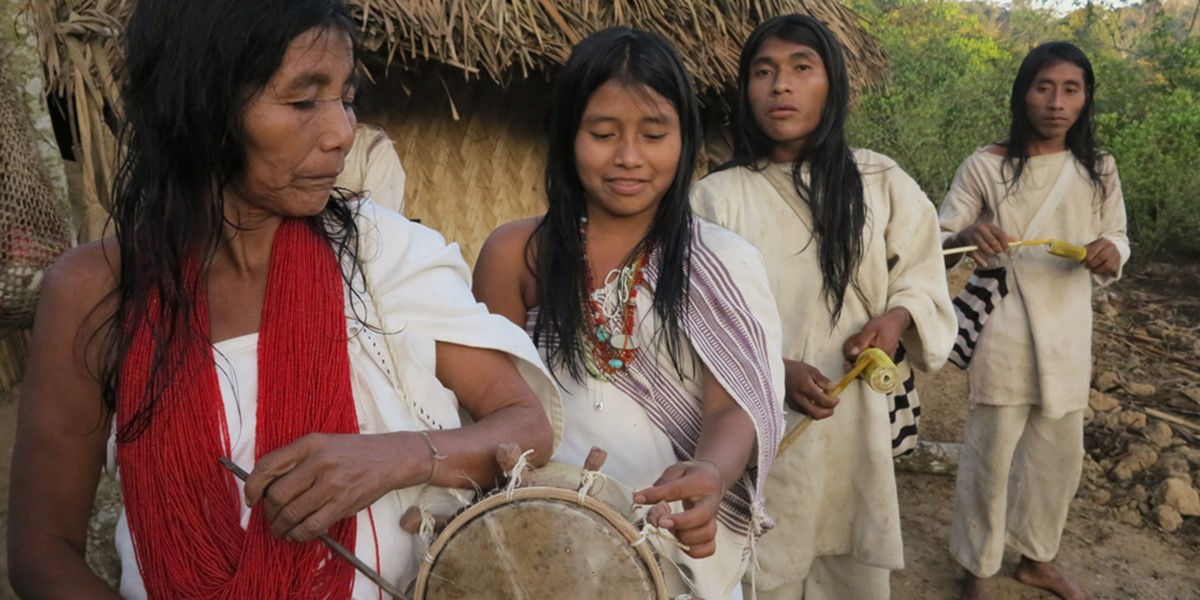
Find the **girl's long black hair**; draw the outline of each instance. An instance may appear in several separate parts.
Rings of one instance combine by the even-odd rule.
[[[123,120],[120,133],[124,149],[116,178],[111,218],[119,251],[120,270],[115,292],[117,306],[104,339],[100,377],[103,405],[108,412],[116,412],[122,364],[128,355],[138,323],[147,318],[155,342],[145,403],[120,429],[119,440],[134,439],[149,426],[163,392],[176,373],[171,347],[181,344],[211,344],[195,326],[194,305],[203,274],[186,275],[184,264],[193,259],[203,268],[221,242],[226,224],[222,192],[243,172],[246,163],[244,109],[280,67],[291,42],[310,30],[344,33],[356,40],[356,27],[343,0],[207,0],[201,1],[137,0],[124,35],[126,61],[122,73]],[[352,207],[332,196],[323,213],[310,219],[313,227],[332,241],[343,263],[356,264],[357,235]]]
[[[653,306],[662,326],[660,332],[678,371],[680,352],[681,316],[688,301],[688,270],[693,218],[688,198],[689,187],[703,135],[694,85],[678,54],[666,40],[656,34],[616,26],[591,35],[576,45],[556,84],[547,127],[547,163],[544,177],[549,208],[530,239],[531,270],[536,273],[540,306],[534,332],[534,342],[548,348],[548,365],[554,373],[563,368],[578,382],[585,376],[583,351],[578,338],[589,323],[585,310],[588,286],[585,280],[581,218],[587,215],[585,192],[576,168],[575,141],[587,103],[596,89],[612,79],[637,90],[640,86],[665,98],[677,111],[681,127],[681,153],[675,177],[660,202],[649,230],[629,258],[644,250],[656,252],[659,272],[654,291]]]
[[[1103,153],[1095,142],[1094,102],[1095,76],[1091,63],[1085,53],[1073,44],[1061,40],[1043,44],[1033,49],[1022,61],[1012,87],[1010,99],[1010,131],[1008,139],[1000,144],[1005,150],[1003,166],[1011,175],[1006,178],[1011,189],[1019,181],[1029,159],[1029,144],[1037,139],[1038,133],[1028,115],[1026,95],[1036,80],[1038,73],[1045,67],[1062,61],[1078,66],[1084,73],[1085,102],[1077,120],[1066,133],[1066,145],[1076,160],[1085,168],[1094,187],[1100,191],[1105,187],[1099,165]]]
[[[864,252],[864,230],[866,214],[862,177],[846,138],[845,127],[849,111],[850,87],[841,44],[830,30],[815,18],[802,14],[790,14],[769,19],[754,30],[744,45],[739,59],[738,93],[733,116],[734,150],[732,158],[717,170],[740,166],[762,171],[767,165],[775,142],[764,133],[757,122],[750,103],[749,90],[752,63],[763,43],[769,39],[777,39],[810,47],[821,56],[828,79],[828,91],[818,125],[792,166],[792,178],[797,192],[810,208],[827,303],[833,324],[840,318],[847,289],[858,290],[856,273]],[[812,179],[807,183],[802,176],[802,166],[807,163]]]

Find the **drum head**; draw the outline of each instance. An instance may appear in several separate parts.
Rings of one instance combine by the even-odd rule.
[[[473,599],[542,599],[549,598],[598,599],[625,598],[635,599],[666,598],[660,570],[647,542],[633,545],[641,536],[616,510],[588,496],[581,505],[576,493],[556,488],[533,487],[516,489],[511,499],[501,492],[486,499],[454,518],[430,548],[431,562],[423,562],[416,584],[415,598],[430,600]]]

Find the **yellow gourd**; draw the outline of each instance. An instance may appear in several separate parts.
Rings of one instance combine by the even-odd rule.
[[[857,378],[861,376],[869,386],[875,391],[882,394],[891,394],[900,384],[898,368],[892,360],[883,350],[876,348],[867,348],[858,355],[854,366],[838,383],[828,395],[832,397],[836,397]],[[808,418],[799,424],[785,435],[778,448],[776,456],[781,455],[812,423],[814,419]]]
[[[1087,248],[1061,240],[1049,239],[1041,239],[1037,240],[1025,240],[1008,242],[1008,248],[1024,246],[1046,246],[1050,254],[1072,260],[1076,262],[1083,262],[1087,256]],[[979,246],[964,246],[944,250],[943,255],[959,254],[978,250]]]

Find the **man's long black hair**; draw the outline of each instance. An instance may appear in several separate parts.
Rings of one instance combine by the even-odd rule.
[[[846,138],[845,127],[849,112],[850,88],[841,44],[829,29],[815,18],[801,14],[788,14],[770,19],[755,29],[744,44],[739,61],[738,94],[733,116],[734,150],[732,158],[719,169],[741,166],[760,171],[766,167],[775,143],[760,128],[750,104],[749,91],[752,63],[763,43],[769,39],[778,39],[810,47],[821,56],[828,79],[828,90],[818,126],[811,134],[792,166],[792,180],[799,195],[809,206],[813,219],[813,238],[816,243],[823,280],[823,287],[833,324],[839,319],[848,289],[858,290],[856,274],[864,253],[864,231],[866,211],[862,178]],[[807,183],[802,176],[803,165],[808,166],[812,178]]]
[[[1030,51],[1020,65],[1012,87],[1010,99],[1010,130],[1008,139],[1000,144],[1005,150],[1003,164],[1009,175],[1005,177],[1010,188],[1017,185],[1029,159],[1029,145],[1037,139],[1038,132],[1029,118],[1026,97],[1042,68],[1061,62],[1077,65],[1084,73],[1085,101],[1077,120],[1066,133],[1066,145],[1076,160],[1083,166],[1096,189],[1102,191],[1105,187],[1099,165],[1103,153],[1098,147],[1095,140],[1094,108],[1095,76],[1090,60],[1081,49],[1067,42],[1055,41],[1043,44]]]

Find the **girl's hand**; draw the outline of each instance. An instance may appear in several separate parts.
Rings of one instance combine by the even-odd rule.
[[[671,531],[678,540],[689,548],[685,553],[694,558],[703,558],[714,554],[716,547],[715,538],[717,530],[716,515],[724,489],[721,474],[715,463],[705,460],[695,460],[673,464],[667,468],[652,487],[635,492],[634,502],[642,505],[666,502],[683,501],[684,512],[661,515],[653,510],[650,516],[651,524]]]

